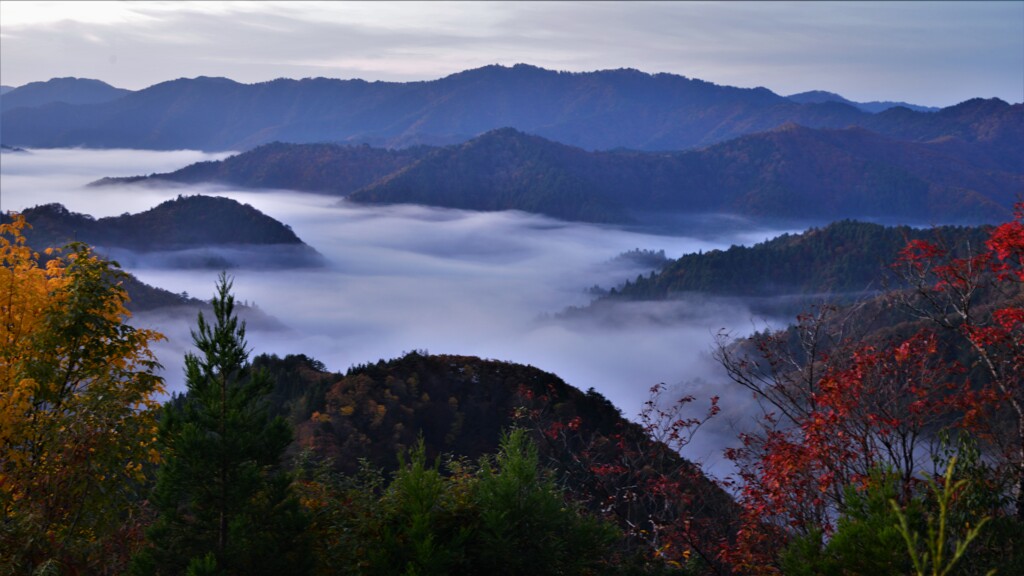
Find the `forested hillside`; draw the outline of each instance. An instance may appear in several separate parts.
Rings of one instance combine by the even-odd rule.
[[[168,253],[167,262],[174,267],[198,267],[221,268],[238,266],[235,260],[241,258],[250,264],[261,267],[284,268],[322,265],[321,257],[315,250],[302,242],[289,227],[249,206],[221,197],[179,195],[177,199],[169,200],[145,212],[96,219],[88,215],[71,212],[59,204],[48,204],[27,209],[22,213],[32,224],[24,234],[31,245],[40,249],[61,247],[71,242],[81,242],[99,247],[108,254],[113,253],[122,258],[138,253]],[[241,255],[219,252],[218,248],[244,248],[254,252]],[[0,222],[10,222],[10,215],[0,215]]]
[[[96,219],[88,215],[70,212],[60,204],[50,204],[24,210],[23,215],[33,224],[26,237],[33,246],[46,247],[59,247],[71,241],[79,241],[94,245],[123,247],[141,251],[168,250],[215,244],[302,244],[301,240],[287,227],[251,207],[226,198],[197,196],[180,196],[141,213]]]
[[[162,308],[186,306],[198,308],[203,302],[183,294],[177,294],[158,287],[151,286],[138,280],[135,276],[127,273],[122,280],[122,284],[128,296],[128,300],[125,305],[128,310],[133,313],[143,312]]]
[[[414,352],[332,374],[310,357],[261,355],[250,362],[245,326],[238,318],[229,276],[221,274],[210,306],[197,319],[192,352],[185,354],[187,393],[158,404],[162,386],[150,347],[161,335],[127,325],[119,271],[82,244],[40,266],[39,255],[24,243],[25,220],[18,215],[0,229],[0,253],[9,272],[0,279],[3,345],[0,349],[0,446],[3,567],[14,574],[58,567],[79,573],[186,574],[472,573],[505,574],[700,574],[913,573],[927,545],[931,567],[964,575],[1020,572],[1023,504],[1018,488],[1024,481],[1021,380],[1024,363],[1024,203],[1012,220],[995,228],[943,230],[949,246],[909,235],[891,264],[899,286],[874,301],[844,310],[820,306],[800,315],[793,327],[765,330],[738,344],[722,333],[715,354],[729,382],[756,399],[737,444],[724,452],[737,473],[715,482],[678,454],[719,411],[720,398],[667,398],[665,385],[655,385],[635,422],[629,422],[597,392],[582,392],[537,368],[471,357]],[[764,254],[817,254],[831,237],[847,249],[865,242],[882,251],[902,230],[846,222],[750,248]],[[852,279],[862,272],[856,257],[839,267]]]
[[[643,425],[626,420],[619,410],[593,389],[584,392],[562,381],[559,377],[530,366],[480,358],[411,352],[399,358],[353,367],[344,375],[327,373],[316,361],[305,357],[257,356],[253,367],[267,369],[276,383],[271,398],[271,408],[296,424],[296,450],[306,449],[331,463],[332,469],[351,475],[367,464],[390,473],[399,467],[401,455],[422,440],[428,461],[449,454],[473,461],[497,451],[503,434],[514,427],[529,430],[546,465],[556,470],[576,500],[596,513],[604,506],[640,546],[645,537],[631,524],[651,527],[650,515],[659,513],[658,508],[674,505],[668,495],[648,495],[639,510],[628,505],[627,487],[593,477],[591,469],[606,466],[639,466],[629,472],[635,482],[680,481],[679,489],[688,498],[707,534],[722,533],[733,519],[730,498],[667,446],[653,443]]]
[[[938,241],[962,251],[983,245],[991,231],[991,227],[939,227],[931,229],[892,227],[846,220],[797,234],[785,234],[752,246],[733,246],[728,249],[683,255],[645,278],[641,276],[616,288],[612,299],[657,300],[694,292],[726,296],[766,297],[799,294],[815,296],[829,294],[834,297],[866,295],[897,287],[900,281],[890,268],[908,242],[918,240]]]

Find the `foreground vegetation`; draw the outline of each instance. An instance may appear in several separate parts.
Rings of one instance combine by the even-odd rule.
[[[196,351],[186,357],[188,392],[159,405],[162,386],[149,345],[161,335],[128,326],[120,271],[79,244],[47,257],[45,267],[24,241],[25,220],[16,217],[0,231],[0,332],[0,573],[23,574],[837,574],[1018,574],[1024,569],[1024,207],[1020,204],[1014,220],[992,230],[983,248],[966,253],[916,238],[901,251],[893,267],[906,286],[871,305],[901,310],[899,322],[865,336],[837,309],[822,306],[802,315],[791,329],[761,333],[738,345],[724,334],[716,354],[733,383],[751,392],[763,411],[728,455],[739,472],[719,487],[677,453],[719,409],[714,397],[703,415],[692,415],[697,398],[667,399],[658,385],[636,423],[627,422],[598,394],[573,389],[548,373],[504,363],[418,353],[332,375],[308,357],[249,357],[244,325],[235,314],[230,278],[221,276],[209,320],[201,313],[193,336]]]

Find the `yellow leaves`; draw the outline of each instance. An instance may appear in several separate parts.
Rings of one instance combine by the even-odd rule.
[[[125,464],[124,471],[127,477],[128,477],[135,481],[141,482],[145,480],[144,469],[142,463],[129,461]]]
[[[17,431],[15,428],[21,424],[21,417],[30,407],[36,386],[32,379],[23,379],[2,388],[3,394],[0,394],[0,446],[5,445],[8,440],[14,436]]]
[[[157,394],[163,393],[162,380],[151,372],[156,365],[149,344],[163,338],[159,333],[126,326],[125,291],[113,282],[119,271],[82,246],[43,252],[49,260],[41,267],[38,253],[30,251],[22,233],[29,225],[18,215],[11,223],[0,225],[0,462],[0,507],[14,519],[34,518],[30,525],[46,526],[53,538],[30,535],[38,547],[94,539],[117,528],[123,508],[132,502],[131,490],[145,479],[143,462],[159,462],[161,455],[155,450]]]

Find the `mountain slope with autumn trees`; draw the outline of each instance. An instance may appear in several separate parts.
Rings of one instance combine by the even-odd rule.
[[[296,431],[295,451],[307,450],[330,463],[333,469],[352,476],[368,465],[387,471],[397,470],[403,453],[421,441],[428,461],[450,454],[473,461],[498,450],[503,433],[515,427],[529,431],[543,461],[556,472],[575,500],[595,514],[601,512],[627,532],[629,548],[645,548],[655,544],[653,532],[686,500],[693,519],[692,545],[709,546],[715,539],[727,537],[736,512],[728,495],[667,445],[648,437],[662,407],[648,406],[638,424],[625,419],[619,410],[593,389],[583,392],[554,375],[530,366],[473,357],[411,352],[399,358],[354,366],[345,375],[328,373],[318,362],[303,356],[257,356],[253,366],[268,370],[276,382],[270,405],[294,423]],[[657,493],[658,485],[674,485],[679,494]],[[619,469],[622,475],[594,474],[593,470]]]
[[[1013,220],[986,230],[984,243],[969,250],[911,237],[892,263],[903,287],[885,294],[914,324],[871,339],[830,320],[831,308],[811,309],[790,328],[763,331],[737,346],[724,334],[715,354],[732,385],[755,396],[755,416],[726,455],[738,471],[723,487],[677,453],[719,409],[719,398],[702,399],[665,397],[666,387],[657,385],[633,424],[605,400],[531,367],[461,356],[412,353],[333,374],[310,358],[262,356],[249,363],[244,324],[234,315],[230,281],[222,274],[209,323],[200,315],[193,337],[198,351],[187,356],[189,392],[156,408],[161,384],[149,346],[161,335],[124,324],[124,296],[115,267],[80,245],[41,268],[38,255],[25,245],[21,216],[0,227],[0,253],[7,273],[0,275],[0,355],[0,466],[5,480],[0,486],[0,563],[13,573],[60,569],[81,573],[273,573],[288,553],[295,573],[397,573],[665,574],[796,575],[809,573],[923,573],[922,567],[949,574],[1017,573],[1024,565],[1024,413],[1020,387],[1024,361],[1024,204],[1018,204]]]
[[[734,383],[752,394],[762,407],[757,426],[741,436],[742,445],[726,454],[739,468],[744,523],[733,557],[749,573],[800,574],[844,569],[861,575],[895,565],[900,572],[921,573],[922,565],[956,574],[991,574],[991,569],[1017,574],[1024,566],[1020,543],[1024,540],[1024,420],[1020,384],[1024,378],[1024,203],[1017,203],[1014,219],[990,230],[982,245],[949,244],[937,239],[910,239],[891,265],[901,287],[845,313],[827,305],[800,315],[794,327],[758,333],[739,346],[722,339],[716,356]],[[871,313],[887,307],[896,313],[877,317]],[[932,551],[922,562],[922,541]],[[873,331],[864,318],[875,321]]]

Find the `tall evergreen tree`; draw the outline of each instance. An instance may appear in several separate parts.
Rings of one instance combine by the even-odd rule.
[[[308,563],[302,540],[305,521],[297,500],[290,490],[290,478],[281,468],[281,456],[293,437],[289,425],[280,417],[270,418],[266,399],[273,385],[265,372],[251,369],[244,325],[235,314],[231,280],[221,273],[212,303],[214,318],[211,326],[200,311],[197,329],[191,333],[198,353],[185,355],[187,394],[167,402],[158,435],[163,456],[153,500],[160,516],[148,533],[150,545],[135,561],[136,572],[148,574],[303,574]]]

